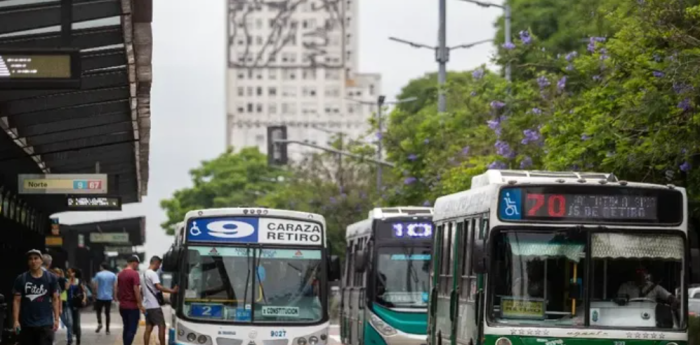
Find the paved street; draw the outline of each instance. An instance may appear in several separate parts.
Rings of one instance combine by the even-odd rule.
[[[122,320],[118,311],[113,307],[111,317],[110,335],[106,335],[104,327],[99,333],[95,333],[97,326],[97,321],[95,313],[92,308],[86,308],[81,315],[82,345],[101,345],[122,344],[122,329],[123,331]],[[61,328],[56,335],[56,345],[66,345],[66,328]],[[142,324],[139,330],[134,341],[133,345],[143,345],[143,334],[144,328]],[[166,319],[169,325],[170,315],[170,307],[164,308]],[[158,344],[155,331],[152,335],[151,345]]]
[[[86,308],[81,315],[82,335],[82,345],[122,345],[122,321],[117,309],[113,309],[111,315],[110,335],[106,335],[104,326],[100,333],[95,333],[97,326],[96,316],[92,308]],[[338,325],[331,325],[329,336],[329,345],[340,345],[340,329]],[[63,328],[56,333],[56,345],[66,345],[66,330]],[[144,327],[141,326],[135,340],[133,345],[143,345],[143,335]],[[170,308],[165,306],[164,310],[166,321],[169,325],[170,315]],[[152,336],[151,344],[158,344],[155,333]]]

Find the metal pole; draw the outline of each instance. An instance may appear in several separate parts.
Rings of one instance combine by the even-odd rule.
[[[65,47],[70,47],[72,42],[71,42],[73,14],[73,5],[72,7],[73,0],[61,0],[61,45]]]
[[[438,84],[439,88],[438,93],[438,112],[442,113],[446,112],[446,97],[444,88],[446,83],[446,64],[448,61],[448,50],[446,46],[446,0],[439,0],[439,26],[437,54],[437,61],[439,65],[438,76]]]
[[[505,43],[510,45],[511,41],[511,10],[510,5],[506,4],[504,5],[505,17]],[[506,69],[505,74],[506,79],[509,83],[511,80],[511,65],[509,60],[506,65]]]
[[[377,102],[377,122],[378,126],[377,155],[377,162],[382,160],[382,115],[382,110],[385,99],[384,96],[379,96]],[[381,193],[382,183],[382,175],[383,173],[381,164],[377,164],[377,193]]]

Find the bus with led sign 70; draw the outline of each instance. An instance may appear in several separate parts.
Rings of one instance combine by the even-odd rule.
[[[256,208],[202,209],[188,212],[171,249],[164,257],[163,271],[173,272],[173,285],[179,285],[179,292],[173,296],[171,303],[175,311],[171,327],[171,344],[196,344],[209,345],[229,343],[241,343],[250,345],[281,341],[294,345],[325,345],[328,340],[329,315],[328,310],[329,281],[338,279],[340,266],[337,257],[330,257],[324,217],[320,215],[294,211]]]
[[[346,241],[347,245],[345,275],[342,280],[341,301],[341,337],[344,344],[358,345],[363,344],[386,345],[394,344],[416,345],[425,344],[427,318],[427,307],[429,284],[430,247],[433,235],[432,209],[425,207],[396,207],[392,208],[376,208],[370,212],[368,219],[349,225],[346,231]]]
[[[437,229],[433,246],[432,287],[429,305],[429,344],[505,345],[538,343],[557,344],[650,344],[679,345],[687,343],[687,290],[689,277],[687,197],[683,188],[669,186],[618,181],[615,175],[596,173],[514,171],[490,170],[472,179],[471,189],[437,198],[433,220]]]

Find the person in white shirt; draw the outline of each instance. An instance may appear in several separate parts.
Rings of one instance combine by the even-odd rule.
[[[159,338],[160,344],[165,344],[165,336],[166,328],[165,319],[161,307],[164,302],[162,292],[173,293],[177,293],[178,287],[171,289],[162,286],[158,274],[155,272],[160,268],[162,261],[161,257],[153,256],[150,261],[150,265],[148,270],[144,274],[142,287],[143,303],[145,309],[146,323],[146,328],[144,334],[144,344],[149,345],[150,340],[153,328],[157,326],[159,331]]]
[[[672,306],[678,305],[675,296],[659,285],[648,280],[648,272],[645,267],[639,266],[636,270],[635,280],[626,282],[621,285],[618,291],[618,297],[627,299],[646,298],[656,301],[660,300],[665,302]]]

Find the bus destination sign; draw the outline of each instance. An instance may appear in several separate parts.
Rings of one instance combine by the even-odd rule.
[[[682,211],[682,197],[680,193],[671,191],[659,190],[638,189],[594,188],[589,186],[585,189],[568,186],[564,188],[546,187],[506,188],[501,191],[499,202],[499,219],[506,221],[570,221],[626,223],[675,223],[680,222]]]
[[[19,88],[60,89],[75,89],[80,88],[80,79],[81,67],[79,50],[73,49],[29,49],[18,50],[0,49],[0,89],[7,88],[15,89]]]

